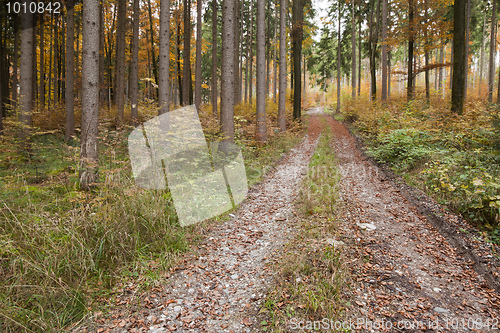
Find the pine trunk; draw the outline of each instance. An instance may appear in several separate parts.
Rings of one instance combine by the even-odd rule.
[[[257,0],[257,49],[256,90],[257,97],[256,102],[256,141],[263,142],[267,141],[266,116],[265,110],[266,92],[266,84],[267,84],[265,75],[266,57],[265,50],[266,52],[265,17],[265,0]]]
[[[67,91],[65,103],[66,107],[66,117],[65,138],[66,142],[70,141],[75,134],[74,104],[74,0],[67,0],[67,31],[66,54],[66,87]]]

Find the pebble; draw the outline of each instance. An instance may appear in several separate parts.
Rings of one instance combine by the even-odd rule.
[[[176,312],[180,312],[182,309],[182,307],[178,305],[174,307],[174,311]]]
[[[450,313],[450,311],[446,309],[439,307],[435,307],[434,310],[435,312],[442,313]]]
[[[231,279],[233,279],[233,280],[238,278],[238,274],[233,274],[232,276],[231,274]]]

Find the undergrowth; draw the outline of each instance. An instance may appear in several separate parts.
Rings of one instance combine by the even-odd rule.
[[[7,118],[5,135],[0,138],[0,282],[0,332],[60,332],[81,320],[91,311],[103,309],[110,301],[113,288],[128,281],[145,288],[161,282],[163,273],[175,263],[177,257],[191,248],[203,235],[207,223],[180,228],[169,190],[144,190],[135,186],[128,157],[127,138],[132,128],[127,127],[116,129],[114,125],[115,110],[103,110],[100,121],[99,148],[100,177],[98,187],[89,192],[79,190],[78,182],[79,136],[67,145],[63,140],[60,110],[48,110],[35,116],[30,140],[31,152],[19,151],[14,132],[15,122],[13,117]],[[291,114],[287,113],[289,131],[281,133],[275,130],[277,106],[268,101],[268,123],[269,141],[265,144],[257,144],[253,138],[255,131],[255,104],[243,104],[236,109],[236,141],[242,149],[246,162],[247,177],[250,184],[259,181],[280,156],[300,140],[301,127],[291,121]],[[210,113],[210,105],[199,111],[207,140],[220,139],[217,120]],[[151,104],[141,104],[140,119],[145,121],[157,115],[157,109]],[[222,216],[208,223],[216,223]]]
[[[294,238],[284,248],[283,255],[276,264],[277,278],[276,287],[269,294],[263,306],[263,310],[271,320],[261,322],[261,330],[287,332],[294,327],[307,329],[308,322],[320,321],[325,318],[335,321],[341,318],[348,303],[343,296],[348,285],[347,278],[348,271],[343,267],[344,257],[342,250],[342,242],[335,240],[337,234],[336,227],[337,187],[339,175],[335,165],[335,156],[332,144],[332,133],[328,125],[324,125],[325,129],[320,138],[318,146],[311,160],[308,173],[302,183],[299,195],[296,201],[296,205],[299,212],[298,231]]]
[[[500,118],[500,113],[498,107],[486,104],[482,101],[469,101],[462,116],[449,112],[449,105],[438,97],[434,97],[429,104],[420,99],[408,102],[402,99],[393,99],[386,106],[370,102],[362,98],[347,101],[343,111],[344,121],[352,123],[354,128],[364,137],[370,154],[380,162],[385,163],[411,183],[419,187],[448,207],[488,233],[490,241],[500,244]]]

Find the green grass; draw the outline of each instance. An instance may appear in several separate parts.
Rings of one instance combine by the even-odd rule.
[[[32,147],[31,154],[19,152],[14,137],[9,135],[0,138],[0,237],[0,332],[32,331],[39,332],[59,332],[83,318],[90,310],[103,309],[99,299],[109,297],[118,283],[131,280],[145,289],[160,282],[162,273],[174,264],[179,255],[188,251],[202,236],[206,223],[180,228],[169,190],[144,190],[136,187],[131,176],[131,169],[126,144],[130,129],[118,131],[101,127],[99,148],[100,184],[89,193],[78,189],[78,174],[79,142],[77,138],[70,146],[65,144],[60,133],[34,134],[31,139]],[[266,145],[253,145],[245,141],[242,148],[250,184],[257,182],[277,159],[300,140],[301,132],[276,135]],[[224,219],[224,215],[214,219],[211,223]]]
[[[334,320],[342,318],[344,310],[348,303],[343,294],[348,287],[347,272],[343,265],[343,254],[341,248],[336,248],[331,244],[331,240],[337,237],[336,220],[337,205],[337,192],[339,176],[336,167],[335,155],[332,145],[332,130],[328,127],[322,134],[319,144],[311,160],[308,173],[302,184],[299,196],[296,202],[297,209],[300,213],[299,230],[296,236],[286,245],[281,258],[276,264],[277,276],[277,285],[269,294],[263,307],[263,311],[268,315],[269,321],[261,323],[261,330],[282,331],[289,331],[290,319],[299,320],[320,320],[325,317]]]

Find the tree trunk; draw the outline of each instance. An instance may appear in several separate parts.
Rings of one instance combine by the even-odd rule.
[[[156,60],[156,54],[154,45],[155,45],[154,41],[153,24],[153,18],[151,4],[151,0],[148,0],[149,23],[149,27],[151,48],[151,60],[153,67],[153,72],[155,80],[156,85],[157,84],[159,83],[158,72],[158,64]]]
[[[356,28],[355,7],[355,3],[353,0],[352,4],[352,8],[351,39],[352,48],[351,67],[351,90],[352,90],[351,94],[353,99],[355,98],[356,94]]]
[[[158,101],[159,107],[158,114],[160,115],[168,112],[170,104],[169,91],[170,75],[169,77],[170,69],[170,0],[161,0],[160,5],[160,45],[159,64]]]
[[[388,52],[388,61],[387,76],[388,80],[387,85],[387,98],[390,99],[391,95],[391,60],[392,55],[390,49]]]
[[[66,142],[69,142],[75,134],[74,104],[74,0],[67,0],[67,31],[66,54],[66,86],[67,92],[65,101],[66,105],[66,117],[65,138]]]
[[[337,95],[336,114],[340,113],[340,109],[341,85],[341,5],[339,1],[338,6],[338,34],[337,36],[338,40],[337,61]]]
[[[222,13],[222,62],[221,85],[221,110],[220,115],[221,131],[225,142],[234,143],[234,138],[234,72],[235,68],[234,63],[234,28],[235,0],[223,0]]]
[[[12,91],[12,96],[11,94],[12,102],[12,106],[14,110],[17,108],[18,102],[17,104],[18,94],[18,77],[19,45],[19,17],[16,15],[14,18],[14,27],[15,25],[14,34],[14,45],[13,64],[13,68]]]
[[[138,74],[139,58],[139,27],[140,13],[139,0],[133,0],[133,25],[132,29],[133,33],[132,48],[132,61],[130,83],[131,93],[130,91],[131,109],[131,123],[135,128],[138,124],[138,94],[139,78]]]
[[[126,17],[127,5],[128,1],[118,1],[117,33],[116,52],[116,63],[117,69],[116,82],[115,103],[117,107],[118,114],[117,121],[117,126],[121,126],[123,123],[124,110],[124,106],[125,98],[124,100],[125,77],[125,46],[126,24]]]
[[[240,87],[239,78],[239,54],[240,30],[239,26],[240,12],[240,1],[236,0],[234,8],[235,12],[234,17],[235,18],[234,23],[234,52],[233,54],[234,58],[233,63],[234,61],[234,92],[233,90],[234,96],[234,103],[235,105],[239,104],[239,85]]]
[[[484,56],[485,42],[484,44],[485,39],[486,19],[486,15],[484,15],[483,18],[482,32],[481,39],[480,59],[479,83],[478,86],[478,95],[480,98],[481,94],[481,88],[483,76],[484,64]]]
[[[413,99],[413,67],[414,35],[414,7],[413,0],[409,0],[409,22],[410,26],[409,30],[408,51],[408,70],[407,93],[407,100],[409,101]]]
[[[466,62],[465,55],[465,38],[466,14],[465,12],[466,0],[455,0],[454,9],[454,18],[453,41],[453,49],[454,59],[453,63],[452,92],[452,102],[451,111],[460,115],[463,113],[464,99],[464,88],[465,82],[463,73],[466,69],[465,66]]]
[[[467,1],[466,18],[466,27],[465,48],[465,71],[463,72],[465,84],[464,89],[464,100],[465,100],[467,96],[468,84],[468,71],[469,67],[468,63],[469,57],[469,47],[470,25],[470,19],[471,1],[469,0]],[[500,98],[497,102],[497,104],[500,100]]]
[[[388,93],[387,92],[387,69],[388,65],[387,52],[387,18],[388,14],[387,5],[387,0],[382,0],[382,52],[381,56],[382,56],[381,62],[382,66],[382,77],[381,98],[382,102],[386,102]]]
[[[32,97],[33,91],[33,46],[34,42],[33,37],[33,14],[28,12],[21,15],[21,47],[20,82],[20,100],[21,106],[19,114],[20,129],[19,136],[22,149],[28,149],[28,144],[29,128],[31,124],[32,111],[33,101]],[[27,3],[27,1],[25,0],[22,2]]]
[[[293,94],[293,115],[294,119],[301,119],[301,90],[302,92],[301,83],[301,61],[303,29],[303,0],[293,0],[293,6],[292,10],[293,14],[292,38],[293,58],[293,73],[294,77]]]
[[[265,87],[266,83],[265,71],[266,61],[265,46],[266,48],[265,23],[265,0],[257,0],[257,20],[256,24],[257,28],[257,50],[256,89],[257,98],[256,103],[256,141],[263,142],[267,141],[266,116],[265,109],[266,95],[266,91]]]
[[[179,76],[179,71],[180,67],[179,62],[179,32],[178,11],[178,7],[173,10],[175,26],[174,60],[174,76],[173,81],[174,89],[173,102],[175,106],[179,105],[179,93],[181,90],[179,83],[180,81],[178,80]]]
[[[286,117],[285,113],[286,101],[286,84],[287,86],[286,77],[287,77],[286,72],[286,18],[287,0],[280,0],[280,42],[279,77],[279,94],[278,117],[278,126],[281,132],[284,132],[286,129]]]
[[[184,37],[183,60],[183,69],[182,92],[182,105],[186,106],[190,104],[190,70],[191,62],[190,64],[191,42],[191,31],[190,16],[191,0],[184,0],[184,16],[183,20],[184,24]]]
[[[43,110],[45,106],[45,56],[44,58],[45,52],[45,48],[44,19],[44,15],[42,14],[38,17],[40,17],[40,33],[39,31],[40,39],[40,69],[39,90],[38,88],[39,94],[39,110]],[[68,4],[69,7],[69,1]]]
[[[176,44],[177,56],[177,67],[178,83],[177,85],[179,89],[179,99],[181,106],[183,102],[182,76],[180,75],[182,74],[181,65],[181,56],[180,52],[181,40],[181,28],[179,23],[180,21],[180,9],[177,13],[176,21],[177,23],[177,34],[176,32],[177,40]]]
[[[443,67],[441,67],[439,68],[438,91],[441,93],[443,89]],[[443,64],[444,62],[444,47],[441,47],[440,50],[440,61],[439,59],[440,64]]]
[[[362,21],[361,19],[358,23],[358,33],[359,37],[358,46],[358,83],[357,87],[358,87],[357,95],[360,96],[361,88],[361,65],[362,53],[361,44],[362,40],[361,31],[361,25]]]
[[[196,53],[195,76],[195,103],[196,109],[199,113],[201,102],[201,88],[202,84],[201,63],[202,51],[201,53],[202,41],[202,33],[201,35],[202,27],[202,0],[197,0],[197,22],[196,29],[197,33],[196,42]]]
[[[99,0],[83,0],[83,44],[82,49],[83,53],[82,60],[82,131],[80,163],[80,184],[83,190],[93,188],[98,180],[98,125],[99,103],[99,31],[100,27],[99,16]]]
[[[218,22],[217,15],[217,0],[213,0],[212,7],[212,82],[211,93],[212,111],[213,115],[217,120],[218,116],[217,106],[218,102],[217,100],[218,98],[218,86],[217,63],[217,26]]]
[[[488,101],[492,104],[493,96],[493,91],[495,71],[495,62],[496,40],[496,2],[498,1],[493,1],[492,15],[491,32],[489,62],[489,68],[488,91]]]
[[[275,103],[276,105],[277,99],[277,24],[276,21],[273,28],[274,28],[273,34],[274,32],[274,39],[273,37],[274,42],[273,55],[273,103]]]
[[[250,59],[249,72],[250,70],[249,79],[249,99],[250,103],[252,103],[253,97],[253,36],[254,18],[253,1],[254,0],[250,1],[250,15],[251,19],[250,30],[250,42],[249,49],[250,47],[249,55]]]
[[[427,25],[428,15],[427,0],[424,0],[424,28],[423,26],[424,32],[424,60],[425,64],[424,65],[426,69],[425,70],[425,84],[426,100],[428,104],[430,101],[430,87],[429,68],[428,70],[429,62],[429,53],[428,49],[429,47],[428,36]]]

